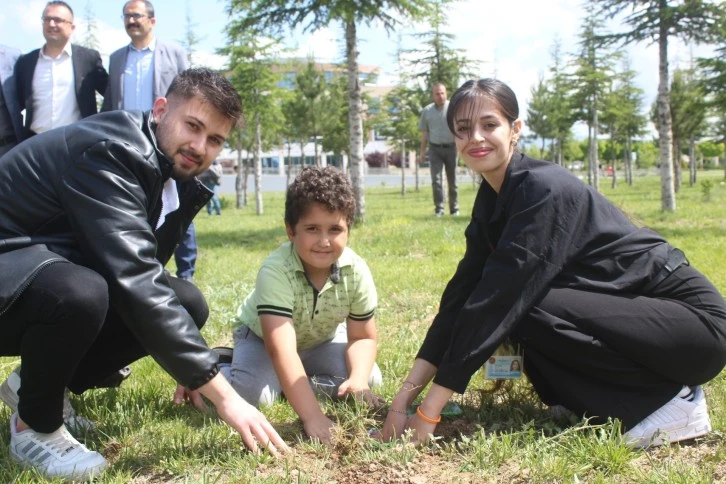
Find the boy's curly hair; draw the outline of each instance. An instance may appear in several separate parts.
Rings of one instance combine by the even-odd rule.
[[[299,173],[287,190],[285,206],[285,223],[294,228],[298,221],[309,209],[313,203],[319,203],[331,211],[339,211],[345,216],[349,229],[353,224],[355,215],[356,203],[353,189],[346,175],[336,168],[329,166],[327,167],[306,167]]]

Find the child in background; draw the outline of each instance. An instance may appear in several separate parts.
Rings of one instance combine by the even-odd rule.
[[[377,338],[374,314],[377,303],[377,294],[371,274],[364,260],[346,246],[355,211],[354,193],[346,175],[332,167],[311,167],[303,170],[288,188],[285,209],[286,231],[289,239],[266,259],[259,270],[254,289],[241,306],[235,319],[234,346],[231,364],[221,366],[221,370],[239,394],[254,406],[270,405],[283,393],[300,418],[309,437],[330,444],[332,423],[323,413],[315,397],[323,395],[338,398],[351,394],[370,405],[376,406],[382,403],[370,388],[381,384],[381,372],[376,364]]]

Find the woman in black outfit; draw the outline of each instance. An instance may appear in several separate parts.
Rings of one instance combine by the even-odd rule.
[[[439,311],[430,328],[410,372],[393,401],[383,429],[383,439],[399,436],[407,428],[413,429],[416,439],[424,442],[433,431],[452,392],[464,393],[471,377],[507,338],[524,349],[523,370],[545,405],[561,405],[577,414],[600,418],[619,418],[627,430],[624,437],[631,446],[642,447],[698,437],[712,430],[701,385],[717,376],[726,363],[726,309],[722,295],[705,277],[689,265],[685,255],[651,230],[636,227],[616,206],[560,166],[523,155],[514,148],[522,127],[515,95],[508,86],[492,78],[466,82],[451,98],[446,121],[456,137],[457,150],[468,166],[483,177],[466,232],[466,252],[442,296]],[[415,415],[407,419],[405,410],[433,378],[433,383]]]

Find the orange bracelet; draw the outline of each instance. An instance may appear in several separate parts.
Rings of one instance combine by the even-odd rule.
[[[422,411],[420,406],[418,406],[416,411],[418,416],[422,418],[425,422],[436,424],[440,422],[441,420],[441,415],[440,415],[435,419],[429,417],[425,415]]]

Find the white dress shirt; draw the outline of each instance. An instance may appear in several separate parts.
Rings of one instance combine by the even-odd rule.
[[[52,58],[44,53],[44,46],[40,51],[38,61],[35,68],[32,84],[33,100],[33,118],[31,126],[31,130],[38,133],[69,124],[80,119],[81,115],[76,98],[71,46],[69,42],[58,57]]]

